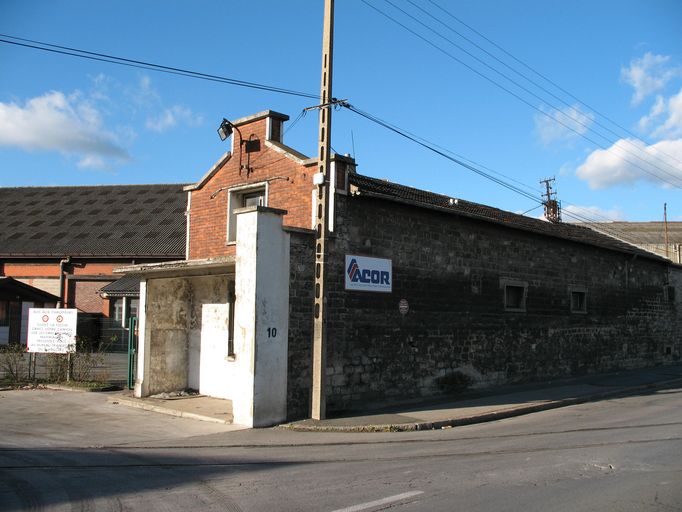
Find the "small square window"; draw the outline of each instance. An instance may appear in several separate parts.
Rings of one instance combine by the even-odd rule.
[[[505,302],[505,309],[515,311],[525,311],[526,305],[526,286],[506,284],[504,288],[505,296],[504,294]]]
[[[570,299],[570,307],[572,313],[587,313],[587,295],[586,290],[582,289],[569,289]]]
[[[227,239],[228,243],[236,241],[237,235],[236,216],[234,212],[239,209],[252,206],[267,206],[267,188],[265,184],[261,184],[244,188],[229,190],[228,201],[228,210]]]

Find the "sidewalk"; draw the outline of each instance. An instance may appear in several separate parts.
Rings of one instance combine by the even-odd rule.
[[[389,406],[369,411],[354,411],[341,416],[319,421],[308,419],[285,424],[279,427],[297,431],[322,432],[392,432],[437,429],[497,420],[555,408],[669,387],[682,387],[682,365],[675,365],[591,376],[472,392],[456,400],[424,401],[417,403]],[[130,390],[110,395],[109,402],[176,416],[231,425],[232,420],[232,401],[198,395],[163,398],[134,398]],[[240,425],[232,425],[234,431],[246,428]]]
[[[372,413],[359,412],[320,421],[308,419],[287,424],[284,428],[300,431],[375,432],[429,430],[492,421],[576,404],[646,391],[656,388],[682,386],[682,365],[645,369],[585,377],[553,382],[491,390],[457,400],[433,402],[415,405],[387,407]]]
[[[233,427],[229,430],[240,430],[248,427],[240,425],[233,425],[232,401],[200,395],[172,396],[164,398],[151,397],[141,398],[134,397],[131,389],[110,394],[108,401],[113,404],[122,405],[174,416],[229,425]]]

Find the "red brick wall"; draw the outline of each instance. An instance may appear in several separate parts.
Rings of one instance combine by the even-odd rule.
[[[242,164],[251,166],[252,170],[248,175],[246,170],[239,171],[240,163],[238,137],[235,131],[234,152],[230,159],[200,188],[191,192],[190,232],[189,259],[195,259],[234,254],[234,246],[227,243],[228,188],[268,181],[268,206],[289,211],[283,220],[286,226],[311,228],[311,200],[313,187],[312,176],[317,170],[315,165],[304,166],[294,159],[266,145],[266,118],[239,126],[244,140],[260,139],[260,150],[249,155],[242,151]],[[210,199],[211,194],[216,194],[214,199]]]

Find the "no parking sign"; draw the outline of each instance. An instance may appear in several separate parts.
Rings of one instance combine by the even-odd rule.
[[[76,343],[75,339],[77,327],[77,309],[29,308],[27,346],[28,352],[49,353],[63,353],[74,352],[76,348]]]

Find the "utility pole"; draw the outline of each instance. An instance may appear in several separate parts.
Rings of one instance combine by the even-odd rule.
[[[320,420],[326,418],[326,393],[325,389],[326,367],[326,289],[325,276],[326,268],[329,190],[328,186],[331,142],[332,92],[333,25],[334,7],[334,0],[325,0],[321,78],[321,105],[319,110],[318,165],[318,173],[314,182],[318,185],[315,209],[316,253],[315,266],[313,352],[311,417]]]
[[[553,177],[539,181],[546,186],[546,192],[543,196],[543,201],[545,217],[548,221],[556,223],[561,221],[561,207],[558,201],[556,192],[552,190],[552,184],[556,179]]]
[[[667,212],[667,203],[664,203],[664,220],[665,242],[665,257],[669,259],[669,242],[668,233]]]

